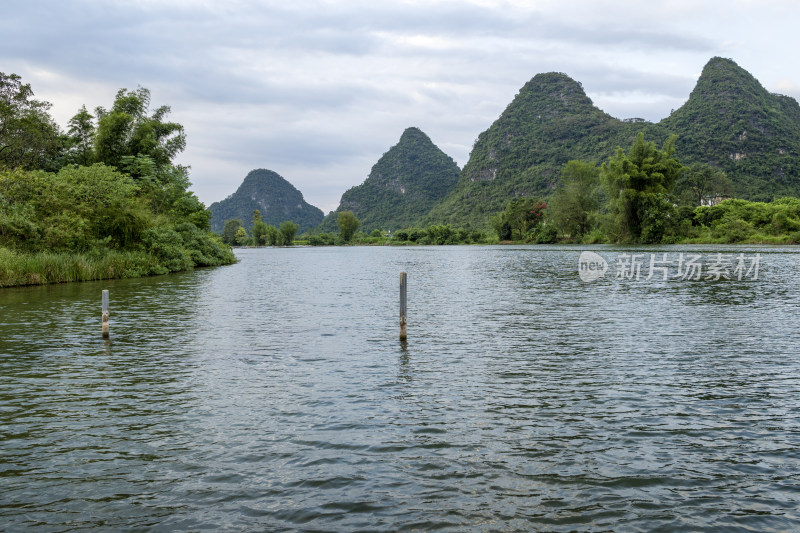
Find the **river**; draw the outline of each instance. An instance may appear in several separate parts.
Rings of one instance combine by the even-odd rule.
[[[800,251],[794,247],[588,247],[609,265],[603,277],[587,281],[579,274],[582,247],[558,246],[451,247],[242,248],[236,265],[154,278],[0,290],[0,529],[8,531],[678,531],[800,531]],[[400,271],[408,272],[408,343],[398,341],[398,284]],[[100,290],[111,291],[111,341],[101,339]],[[698,279],[685,269],[693,255],[703,268]]]

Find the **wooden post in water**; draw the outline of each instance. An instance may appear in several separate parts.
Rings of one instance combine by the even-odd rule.
[[[102,337],[106,339],[109,338],[109,290],[102,290]]]
[[[401,272],[400,277],[400,340],[404,342],[407,338],[407,272]]]

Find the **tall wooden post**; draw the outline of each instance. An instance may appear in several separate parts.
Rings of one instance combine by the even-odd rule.
[[[407,338],[407,273],[403,271],[400,275],[400,340],[406,340]]]
[[[102,290],[102,338],[109,338],[109,290]]]

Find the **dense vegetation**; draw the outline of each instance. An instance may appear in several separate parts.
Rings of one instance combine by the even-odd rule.
[[[401,138],[374,166],[364,183],[343,193],[339,208],[314,229],[302,223],[300,231],[330,236],[337,233],[340,213],[353,212],[366,236],[375,228],[386,232],[399,228],[445,226],[486,231],[494,228],[500,239],[527,240],[509,225],[501,232],[497,222],[504,212],[530,201],[547,201],[547,220],[559,224],[559,239],[574,240],[594,231],[597,240],[654,242],[670,234],[671,219],[658,228],[647,221],[660,220],[667,201],[680,205],[683,214],[711,197],[733,197],[760,201],[800,194],[800,106],[791,98],[768,93],[753,77],[729,59],[710,59],[686,104],[656,125],[640,119],[617,120],[594,106],[579,83],[560,73],[538,74],[525,85],[493,125],[478,136],[465,168],[459,173],[457,165],[416,128],[406,129]],[[663,150],[680,153],[680,165],[640,190],[625,186],[627,161],[615,161],[621,147],[628,147],[641,138],[637,149],[648,150],[651,142],[665,147],[649,154],[660,157]],[[248,230],[252,229],[247,220],[257,205],[244,199],[240,213],[226,215],[221,219],[238,218]],[[541,224],[537,240],[545,242],[553,239],[553,225]],[[299,219],[285,211],[268,222],[277,226],[280,221]],[[607,219],[626,220],[626,225],[611,225]],[[615,168],[618,176],[615,186],[610,172]],[[221,232],[223,220],[218,220],[214,229]],[[609,167],[601,180],[602,163]],[[640,156],[633,152],[626,157],[633,160]]]
[[[455,161],[439,149],[426,134],[417,128],[411,127],[404,131],[398,143],[387,151],[372,168],[368,178],[361,185],[351,188],[343,194],[339,208],[327,217],[322,227],[323,231],[331,231],[336,227],[339,212],[352,211],[359,219],[364,230],[401,228],[414,224],[450,192],[457,182],[460,170]]]
[[[511,199],[547,195],[557,186],[561,167],[570,160],[579,159],[598,163],[613,154],[617,146],[627,146],[639,132],[648,129],[648,123],[622,123],[594,106],[579,84],[564,74],[549,73],[537,75],[524,86],[502,114],[488,129],[479,135],[454,191],[423,220],[433,223],[471,224],[480,227],[488,226],[489,217],[501,210]]]
[[[769,93],[748,73],[730,60],[714,57],[706,66],[686,104],[656,125],[640,119],[620,121],[596,108],[577,82],[560,73],[539,74],[527,83],[491,127],[479,135],[455,189],[426,216],[420,220],[424,223],[444,223],[488,227],[492,217],[513,199],[550,196],[560,185],[560,171],[568,161],[578,160],[597,165],[613,156],[617,148],[629,146],[640,133],[660,145],[673,134],[678,136],[675,146],[685,166],[703,165],[711,172],[723,172],[729,182],[708,194],[722,193],[750,200],[768,200],[787,195],[800,196],[800,106],[791,98]]]
[[[620,121],[596,108],[578,83],[561,73],[539,74],[529,81],[490,128],[479,135],[463,172],[417,128],[408,128],[397,143],[373,167],[366,181],[343,194],[339,209],[327,217],[304,201],[302,194],[278,174],[262,169],[251,171],[235,193],[207,210],[189,190],[188,169],[172,162],[187,144],[182,125],[168,121],[169,106],[152,109],[147,89],[119,90],[111,108],[79,109],[63,132],[49,114],[50,104],[35,99],[32,89],[17,76],[0,73],[0,286],[158,274],[235,261],[229,245],[434,244],[515,242],[646,243],[707,242],[794,243],[800,242],[800,200],[790,197],[800,195],[800,107],[792,98],[768,93],[751,75],[729,60],[714,57],[706,66],[687,103],[656,125],[639,119]],[[713,197],[738,197],[710,207],[697,205]]]
[[[750,200],[766,201],[785,195],[800,196],[800,106],[793,98],[769,93],[752,75],[729,59],[713,58],[705,67],[688,101],[659,124],[679,136],[675,146],[686,163],[706,163],[726,173],[732,182],[734,196]]]
[[[265,169],[257,169],[248,173],[244,180],[235,193],[223,200],[210,205],[209,210],[212,214],[211,224],[214,231],[222,232],[227,220],[239,219],[247,231],[252,231],[254,222],[251,217],[254,211],[259,211],[262,220],[265,224],[277,226],[283,222],[291,220],[298,225],[302,232],[319,225],[323,219],[323,212],[305,201],[301,192],[279,174]]]
[[[34,100],[32,89],[17,76],[0,74],[0,286],[140,276],[230,263],[235,260],[231,250],[210,232],[209,215],[202,204],[189,190],[188,169],[172,163],[174,156],[185,148],[185,134],[180,124],[165,121],[170,110],[166,105],[150,112],[150,92],[144,89],[118,91],[111,110],[98,107],[92,116],[84,107],[70,120],[68,132],[63,134],[48,114],[49,104]]]
[[[725,183],[726,176],[701,165],[685,166],[678,161],[675,151],[675,137],[670,137],[661,148],[639,135],[627,152],[621,149],[600,166],[580,161],[570,161],[562,170],[561,186],[548,198],[548,203],[531,198],[513,200],[492,221],[499,239],[539,243],[571,242],[579,243],[747,243],[795,244],[800,242],[800,198],[784,197],[768,203],[729,199],[712,206],[697,206],[693,191],[708,189],[709,184]]]
[[[304,242],[312,246],[370,245],[444,245],[467,244],[495,244],[498,240],[484,231],[453,228],[448,225],[433,225],[426,228],[407,228],[390,233],[375,229],[368,233],[362,232],[356,232],[346,240],[342,232],[318,233],[302,236]]]
[[[639,243],[643,244],[676,243],[761,243],[792,244],[800,242],[800,198],[782,198],[770,203],[730,200],[711,206],[697,206],[698,200],[706,198],[704,192],[721,190],[732,185],[725,173],[708,165],[696,164],[686,167],[678,160],[675,148],[676,136],[668,137],[660,147],[639,133],[627,151],[620,149],[600,165],[585,161],[571,160],[561,168],[560,185],[549,196],[516,198],[490,217],[493,234],[466,226],[456,227],[446,224],[433,224],[426,227],[408,227],[391,232],[379,229],[357,232],[362,223],[351,210],[337,213],[338,232],[314,232],[301,235],[299,242],[316,246],[333,245],[482,244],[502,242],[545,243]],[[227,221],[223,235],[225,242],[241,245],[292,245],[297,226],[289,222],[282,223],[280,228],[264,225],[257,210],[253,215],[253,233],[249,236],[239,219]]]
[[[231,219],[226,221],[222,233],[222,239],[224,243],[234,246],[292,246],[300,226],[290,221],[282,221],[278,227],[263,222],[261,212],[255,209],[251,222],[251,234],[246,230],[241,219]]]

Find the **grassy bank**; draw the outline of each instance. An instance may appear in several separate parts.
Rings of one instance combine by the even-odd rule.
[[[41,252],[33,254],[21,253],[0,247],[0,287],[5,287],[124,278],[132,278],[169,272],[154,255],[142,252],[123,252],[109,251],[101,255]]]

